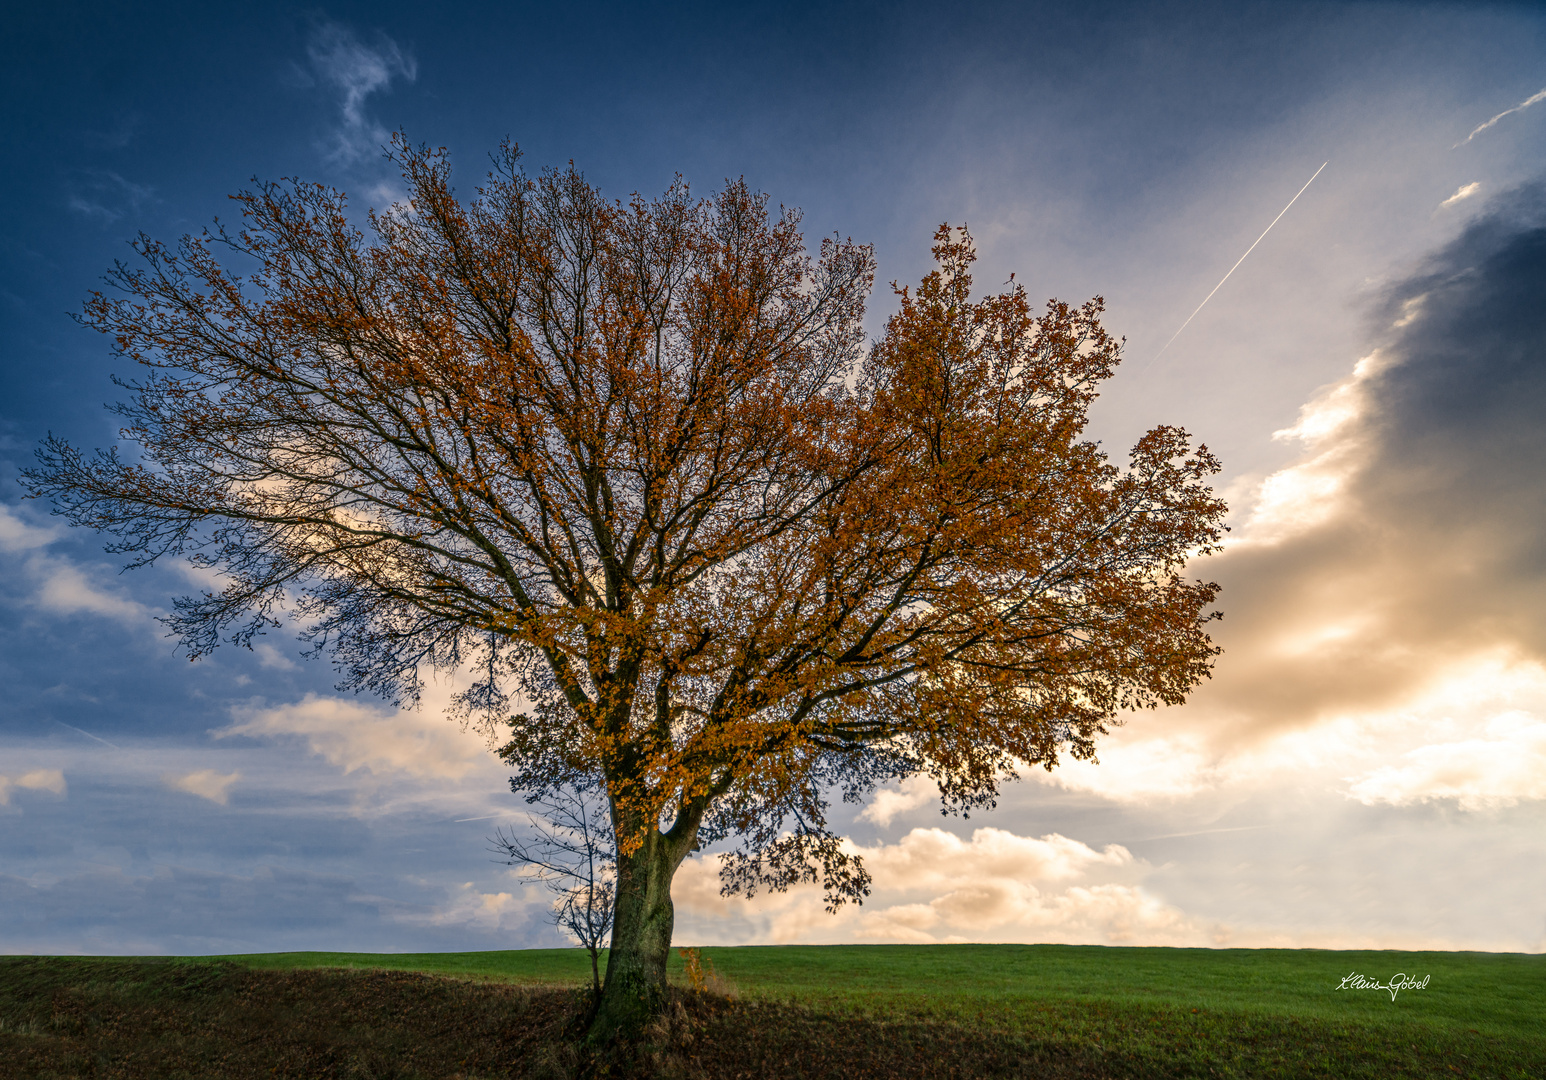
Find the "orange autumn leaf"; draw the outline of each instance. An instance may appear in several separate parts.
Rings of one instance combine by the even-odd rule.
[[[673,871],[699,845],[737,838],[722,871],[732,892],[820,881],[832,906],[867,894],[868,874],[825,827],[828,794],[860,799],[882,781],[927,773],[949,808],[987,806],[1014,769],[1088,756],[1121,711],[1183,702],[1218,653],[1206,633],[1217,586],[1183,577],[1185,562],[1217,546],[1224,507],[1207,485],[1218,463],[1175,427],[1150,430],[1120,468],[1083,435],[1089,406],[1120,360],[1120,344],[1101,327],[1102,300],[1033,309],[1020,287],[974,300],[970,236],[942,226],[935,237],[936,270],[899,297],[879,341],[868,342],[862,323],[874,268],[869,247],[831,238],[809,253],[795,211],[778,212],[740,181],[700,200],[679,180],[658,198],[608,201],[573,168],[527,176],[511,146],[471,200],[456,198],[445,153],[394,141],[410,198],[356,225],[341,193],[305,183],[266,184],[237,197],[244,221],[169,245],[145,238],[83,315],[142,370],[119,409],[133,459],[49,440],[28,482],[74,522],[110,532],[134,565],[177,555],[224,574],[224,589],[179,601],[169,623],[195,658],[224,640],[245,644],[290,612],[353,688],[410,699],[430,668],[483,672],[459,706],[509,729],[501,752],[524,793],[575,785],[604,789],[619,843],[618,894],[608,981],[664,986]]]

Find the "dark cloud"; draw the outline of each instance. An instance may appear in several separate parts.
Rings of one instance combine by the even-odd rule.
[[[215,953],[287,950],[434,951],[561,945],[540,906],[528,906],[525,888],[487,848],[495,819],[458,821],[519,804],[497,778],[471,781],[471,798],[398,778],[346,777],[313,757],[259,745],[190,750],[163,740],[129,738],[110,748],[83,738],[28,741],[0,748],[0,769],[9,779],[8,803],[0,804],[0,952]],[[200,796],[177,780],[202,771],[233,778],[225,804]]]
[[[1307,723],[1330,713],[1389,705],[1462,657],[1501,647],[1523,657],[1546,659],[1546,364],[1546,190],[1532,184],[1502,197],[1453,241],[1388,290],[1377,306],[1383,341],[1359,372],[1312,403],[1330,426],[1301,465],[1278,477],[1298,492],[1300,527],[1273,539],[1259,520],[1244,530],[1247,541],[1223,556],[1212,569],[1225,588],[1224,656],[1215,683],[1200,695],[1201,710],[1247,735]],[[1337,425],[1337,409],[1351,410]]]
[[[1411,313],[1391,347],[1400,362],[1370,382],[1379,411],[1373,419],[1380,449],[1364,475],[1363,496],[1374,511],[1438,540],[1445,537],[1478,550],[1477,587],[1505,586],[1509,594],[1546,573],[1546,346],[1546,189],[1535,184],[1511,195],[1433,260],[1431,265],[1393,291],[1385,310],[1398,322]],[[1504,607],[1519,607],[1520,596],[1494,597]],[[1528,613],[1535,648],[1543,644],[1535,634],[1536,612]],[[1464,601],[1453,616],[1466,616]]]
[[[88,867],[47,882],[0,874],[0,952],[205,955],[273,951],[451,951],[561,944],[541,919],[523,919],[518,909],[506,916],[504,926],[478,921],[479,895],[458,905],[457,891],[373,881],[303,868],[264,866],[245,874],[163,863],[144,875],[116,867]]]
[[[148,876],[136,877],[116,868],[88,870],[45,885],[0,875],[0,908],[5,909],[5,945],[13,949],[24,942],[63,952],[167,952],[183,954],[248,952],[270,947],[276,938],[321,947],[345,937],[381,937],[382,901],[360,894],[351,880],[308,872],[263,867],[247,877],[164,865]]]

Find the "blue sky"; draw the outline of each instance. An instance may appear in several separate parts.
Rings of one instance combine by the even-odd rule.
[[[1108,326],[1127,337],[1127,362],[1096,408],[1095,435],[1119,446],[1155,422],[1183,423],[1222,456],[1235,529],[1230,547],[1201,572],[1225,584],[1219,673],[1189,706],[1136,717],[1108,740],[1101,763],[1025,779],[985,819],[940,819],[924,789],[892,790],[841,826],[876,867],[876,896],[835,919],[807,892],[748,903],[717,898],[711,862],[689,863],[677,885],[680,941],[993,940],[1543,949],[1546,940],[1546,568],[1543,557],[1546,262],[1546,100],[1474,129],[1546,88],[1546,18],[1535,5],[1266,3],[1103,5],[449,6],[40,5],[18,17],[3,46],[0,278],[0,952],[213,952],[303,948],[492,948],[555,943],[538,891],[491,860],[484,838],[521,810],[495,758],[436,710],[443,686],[414,714],[336,694],[330,672],[281,635],[189,665],[154,619],[196,581],[175,565],[119,576],[97,537],[69,534],[12,481],[49,430],[91,447],[114,439],[107,343],[68,318],[138,231],[169,239],[231,213],[227,197],[255,177],[301,176],[345,188],[359,207],[390,202],[398,188],[378,149],[391,129],[449,148],[468,188],[502,137],[518,140],[532,166],[574,161],[609,194],[661,190],[678,171],[702,192],[738,175],[804,213],[808,239],[835,232],[876,244],[880,280],[915,281],[928,267],[928,239],[940,221],[970,224],[985,288],[1014,274],[1037,296],[1108,298]],[[1327,168],[1162,356],[1163,344],[1323,161]],[[875,328],[890,308],[884,288],[871,305]]]

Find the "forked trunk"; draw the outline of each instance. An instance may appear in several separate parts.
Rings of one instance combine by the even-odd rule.
[[[692,843],[651,829],[648,837],[634,854],[618,857],[614,919],[604,985],[587,1040],[595,1047],[636,1036],[661,1009],[666,991],[666,969],[674,924],[674,910],[670,894],[672,878]]]

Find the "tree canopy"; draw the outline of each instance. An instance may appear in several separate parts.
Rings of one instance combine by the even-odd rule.
[[[970,236],[942,226],[933,239],[937,268],[898,301],[878,340],[868,342],[862,321],[875,267],[869,247],[832,238],[808,252],[798,218],[737,181],[700,200],[680,180],[659,197],[608,201],[572,167],[528,176],[510,145],[469,200],[456,197],[445,153],[394,141],[409,198],[356,224],[341,193],[304,182],[264,183],[237,197],[243,221],[168,245],[145,237],[82,316],[140,368],[118,410],[134,454],[86,453],[51,437],[26,481],[74,522],[109,532],[133,565],[175,555],[224,574],[224,588],[178,601],[169,623],[194,657],[295,620],[351,687],[402,700],[432,668],[481,673],[459,704],[470,715],[510,718],[501,751],[518,789],[538,797],[567,784],[602,789],[609,802],[619,856],[614,930],[600,1025],[621,1025],[640,987],[663,986],[672,874],[691,849],[733,838],[723,882],[741,892],[819,880],[833,905],[865,895],[868,875],[826,827],[829,793],[857,800],[884,780],[927,773],[955,809],[987,804],[1014,769],[1093,755],[1096,740],[1124,711],[1182,702],[1217,654],[1205,630],[1217,586],[1184,577],[1185,562],[1218,544],[1224,507],[1206,484],[1218,463],[1173,426],[1150,430],[1120,468],[1083,435],[1089,406],[1120,360],[1120,343],[1101,326],[1102,300],[1033,309],[1020,286],[974,300]]]

